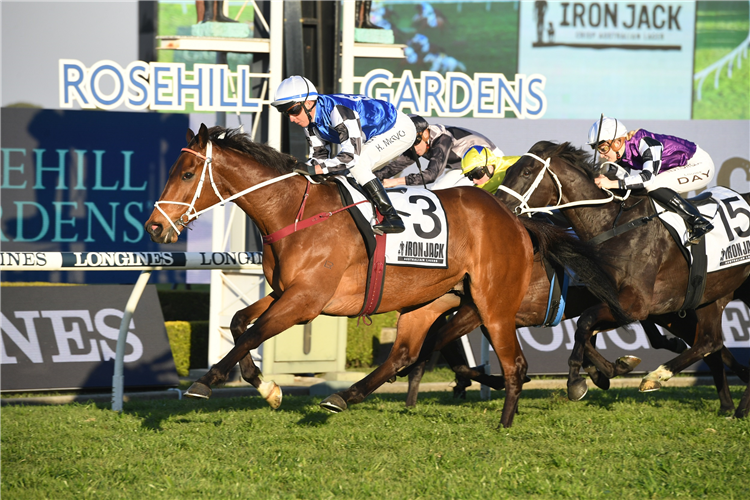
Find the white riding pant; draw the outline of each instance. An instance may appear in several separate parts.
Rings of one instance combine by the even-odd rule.
[[[647,186],[647,191],[652,191],[659,188],[670,188],[682,195],[689,192],[704,188],[709,184],[714,177],[716,172],[714,164],[709,154],[698,146],[695,153],[685,166],[675,167],[659,174],[655,176],[653,182]]]
[[[411,119],[405,114],[399,111],[394,127],[383,134],[374,136],[364,144],[356,164],[348,169],[358,184],[363,185],[376,178],[372,172],[399,156],[405,151],[414,145],[416,137],[416,129]]]

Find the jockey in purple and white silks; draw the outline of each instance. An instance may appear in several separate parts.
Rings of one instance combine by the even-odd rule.
[[[338,94],[320,95],[310,81],[300,76],[293,76],[282,81],[276,92],[273,106],[288,116],[291,122],[303,127],[310,148],[308,170],[312,174],[344,174],[348,171],[362,187],[384,217],[383,221],[373,227],[385,233],[396,233],[404,231],[403,222],[392,205],[384,188],[372,171],[385,164],[415,144],[416,130],[410,118],[388,102],[359,95]],[[332,156],[331,144],[340,144],[340,149],[336,156]]]
[[[600,188],[618,189],[645,190],[649,196],[658,201],[685,220],[689,231],[688,241],[694,244],[714,226],[701,215],[697,209],[678,194],[706,187],[715,175],[715,168],[711,157],[697,145],[687,140],[672,136],[654,133],[641,129],[630,131],[617,119],[602,116],[589,130],[588,144],[598,152],[603,165],[602,174],[594,180]]]

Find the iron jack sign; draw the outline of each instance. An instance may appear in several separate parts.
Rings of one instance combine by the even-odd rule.
[[[98,109],[111,110],[123,106],[133,110],[185,111],[188,103],[192,103],[194,111],[257,112],[262,108],[263,100],[251,97],[250,66],[239,65],[236,72],[230,71],[229,65],[215,64],[195,64],[193,71],[188,71],[183,63],[167,63],[135,61],[124,68],[115,62],[108,60],[100,61],[88,68],[80,61],[72,59],[59,59],[59,100],[61,109],[71,109],[76,104],[85,109]]]

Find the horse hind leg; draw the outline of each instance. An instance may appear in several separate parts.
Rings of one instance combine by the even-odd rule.
[[[709,366],[719,398],[720,404],[719,415],[728,415],[734,412],[735,408],[729,388],[727,376],[721,356],[721,352],[715,352],[702,359]]]
[[[346,410],[350,404],[355,404],[362,401],[379,387],[394,376],[403,368],[414,363],[418,359],[421,349],[429,328],[438,316],[459,305],[459,298],[454,295],[445,295],[422,307],[401,313],[397,325],[397,335],[388,357],[382,364],[361,380],[354,384],[347,390],[334,394],[323,400],[320,404],[322,408],[335,413]]]
[[[735,412],[735,418],[743,418],[747,417],[750,410],[750,383],[748,383],[747,387]]]

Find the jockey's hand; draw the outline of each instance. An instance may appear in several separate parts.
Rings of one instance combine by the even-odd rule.
[[[324,172],[320,165],[319,164],[315,164],[314,167],[316,175],[317,174],[324,174]]]
[[[619,181],[609,179],[603,175],[599,175],[601,176],[596,177],[594,181],[599,188],[614,189],[619,189]]]

